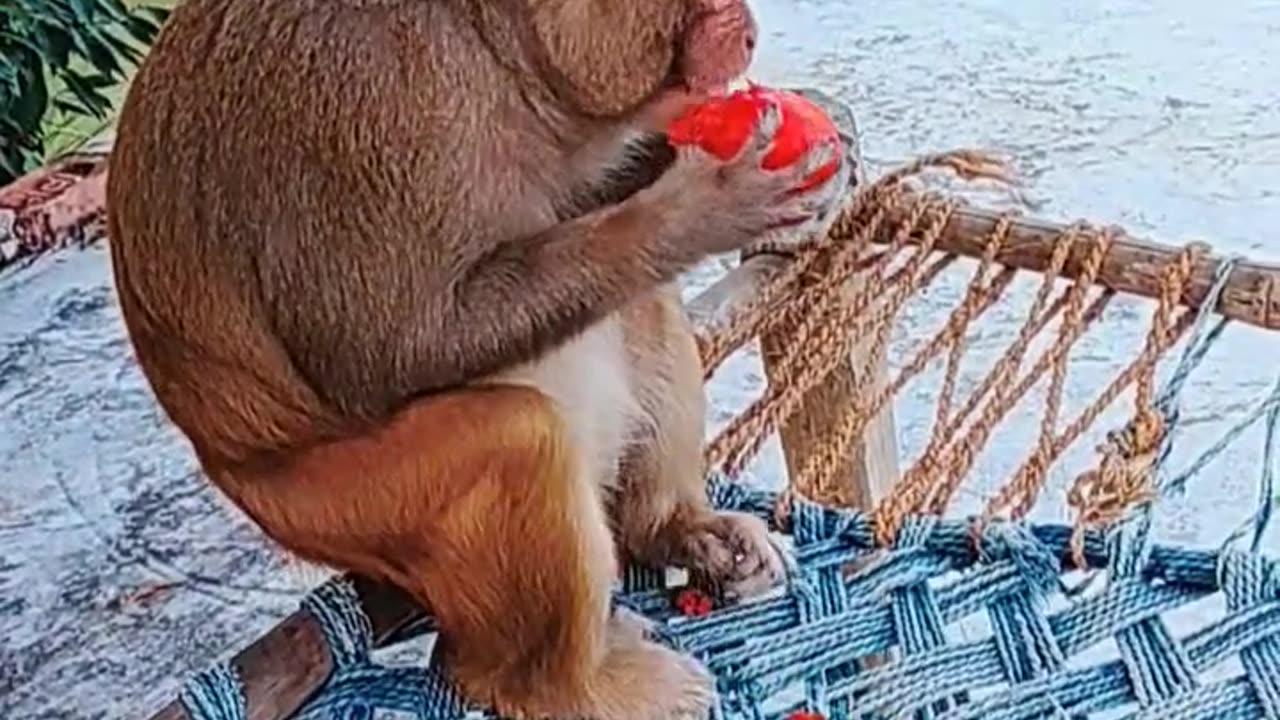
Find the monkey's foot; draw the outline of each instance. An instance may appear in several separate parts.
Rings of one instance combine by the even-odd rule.
[[[780,584],[786,572],[780,552],[769,537],[766,524],[757,517],[741,513],[725,511],[705,514],[695,523],[687,527],[684,535],[678,542],[679,561],[691,572],[725,599],[736,600],[760,594]]]
[[[707,670],[695,659],[644,637],[651,624],[648,620],[624,608],[616,608],[607,626],[604,652],[597,665],[585,675],[578,675],[579,682],[553,683],[538,686],[538,693],[517,698],[500,696],[491,700],[502,716],[522,720],[546,720],[550,718],[575,718],[581,720],[707,720],[715,695],[714,682]]]
[[[710,715],[710,707],[715,697],[713,680],[703,666],[691,657],[649,640],[639,640],[629,634],[635,630],[634,626],[624,630],[615,624],[615,641],[605,657],[600,680],[592,694],[597,706],[590,718],[602,720],[704,720]]]

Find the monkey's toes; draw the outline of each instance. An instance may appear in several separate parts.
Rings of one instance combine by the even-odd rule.
[[[763,593],[781,582],[785,572],[780,552],[769,538],[767,526],[759,518],[741,513],[723,512],[710,515],[689,536],[689,570],[702,576],[725,599],[735,600]]]
[[[650,641],[638,641],[622,633],[612,637],[613,642],[603,662],[601,674],[591,693],[596,706],[584,714],[593,720],[706,720],[715,697],[714,681],[708,671],[692,657]]]

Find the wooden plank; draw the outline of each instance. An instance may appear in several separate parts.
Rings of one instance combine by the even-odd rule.
[[[1280,264],[1241,261],[1232,270],[1216,310],[1227,318],[1270,330],[1280,330]],[[1096,283],[1123,294],[1155,298],[1159,293],[1161,268],[1178,254],[1178,248],[1123,234],[1117,237],[1105,259]],[[1040,219],[1018,218],[1013,221],[1008,242],[996,258],[997,262],[1023,270],[1042,272],[1048,268],[1054,240],[1068,226]],[[997,213],[975,208],[962,208],[953,215],[936,246],[938,250],[968,257],[980,257],[984,250],[983,241],[992,231],[999,217]],[[1183,305],[1197,309],[1209,294],[1216,269],[1223,255],[1207,252],[1195,263],[1188,287],[1179,300]],[[1071,253],[1061,276],[1078,278],[1088,252],[1087,244],[1081,243]],[[900,210],[884,226],[885,232],[874,240],[887,243],[893,228],[902,217]]]

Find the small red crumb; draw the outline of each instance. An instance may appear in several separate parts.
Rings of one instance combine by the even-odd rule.
[[[821,107],[798,93],[753,85],[723,97],[714,98],[691,108],[670,123],[667,129],[668,139],[674,145],[696,144],[719,159],[727,160],[737,153],[749,136],[761,109],[766,101],[771,100],[779,105],[780,123],[769,151],[762,160],[762,168],[770,170],[780,168],[797,161],[810,147],[824,140],[834,140],[838,151],[840,142],[837,128]],[[797,191],[806,190],[830,178],[837,169],[838,161],[834,159],[816,170],[797,187]]]
[[[676,595],[674,603],[676,608],[683,614],[690,617],[700,617],[709,613],[713,608],[713,601],[706,593],[694,588],[685,588]]]
[[[790,713],[785,720],[825,720],[825,718],[822,714],[815,711],[805,710],[797,710]]]

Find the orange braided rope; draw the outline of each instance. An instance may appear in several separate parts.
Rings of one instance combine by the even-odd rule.
[[[1025,516],[1039,497],[1050,467],[1130,385],[1136,385],[1134,419],[1125,432],[1113,434],[1101,449],[1100,467],[1078,476],[1068,499],[1077,516],[1077,531],[1114,520],[1125,508],[1150,494],[1150,464],[1163,432],[1163,421],[1151,406],[1155,364],[1191,325],[1192,312],[1173,317],[1179,296],[1186,288],[1194,257],[1189,247],[1165,271],[1151,330],[1141,353],[1103,388],[1087,407],[1058,429],[1070,351],[1102,314],[1115,293],[1106,289],[1089,297],[1118,231],[1075,224],[1056,237],[1050,263],[1016,336],[964,401],[955,398],[967,329],[1002,297],[1018,273],[1013,268],[996,266],[1009,235],[1011,217],[1003,216],[983,244],[984,250],[963,295],[938,332],[915,348],[894,378],[882,388],[873,389],[873,371],[883,359],[896,318],[909,298],[930,284],[957,258],[935,251],[958,201],[908,189],[905,182],[929,168],[947,168],[966,178],[1008,179],[1004,166],[982,153],[962,151],[926,156],[859,190],[825,237],[790,246],[762,246],[757,249],[795,256],[740,313],[699,343],[707,377],[746,340],[766,334],[781,334],[780,355],[772,358],[768,388],[709,442],[704,453],[708,466],[734,476],[756,456],[767,437],[790,422],[806,396],[829,376],[861,341],[868,343],[854,374],[854,400],[801,467],[781,501],[780,513],[794,492],[820,499],[836,481],[841,462],[872,421],[909,381],[943,356],[944,370],[930,437],[923,452],[873,510],[879,543],[890,544],[908,513],[943,513],[994,430],[1033,387],[1048,374],[1048,387],[1035,446],[1009,479],[988,501],[978,522]],[[1086,243],[1089,251],[1074,281],[1055,296],[1054,289],[1074,248]],[[1027,366],[1031,342],[1057,320],[1054,340]],[[900,218],[896,227],[888,227],[890,217]]]

